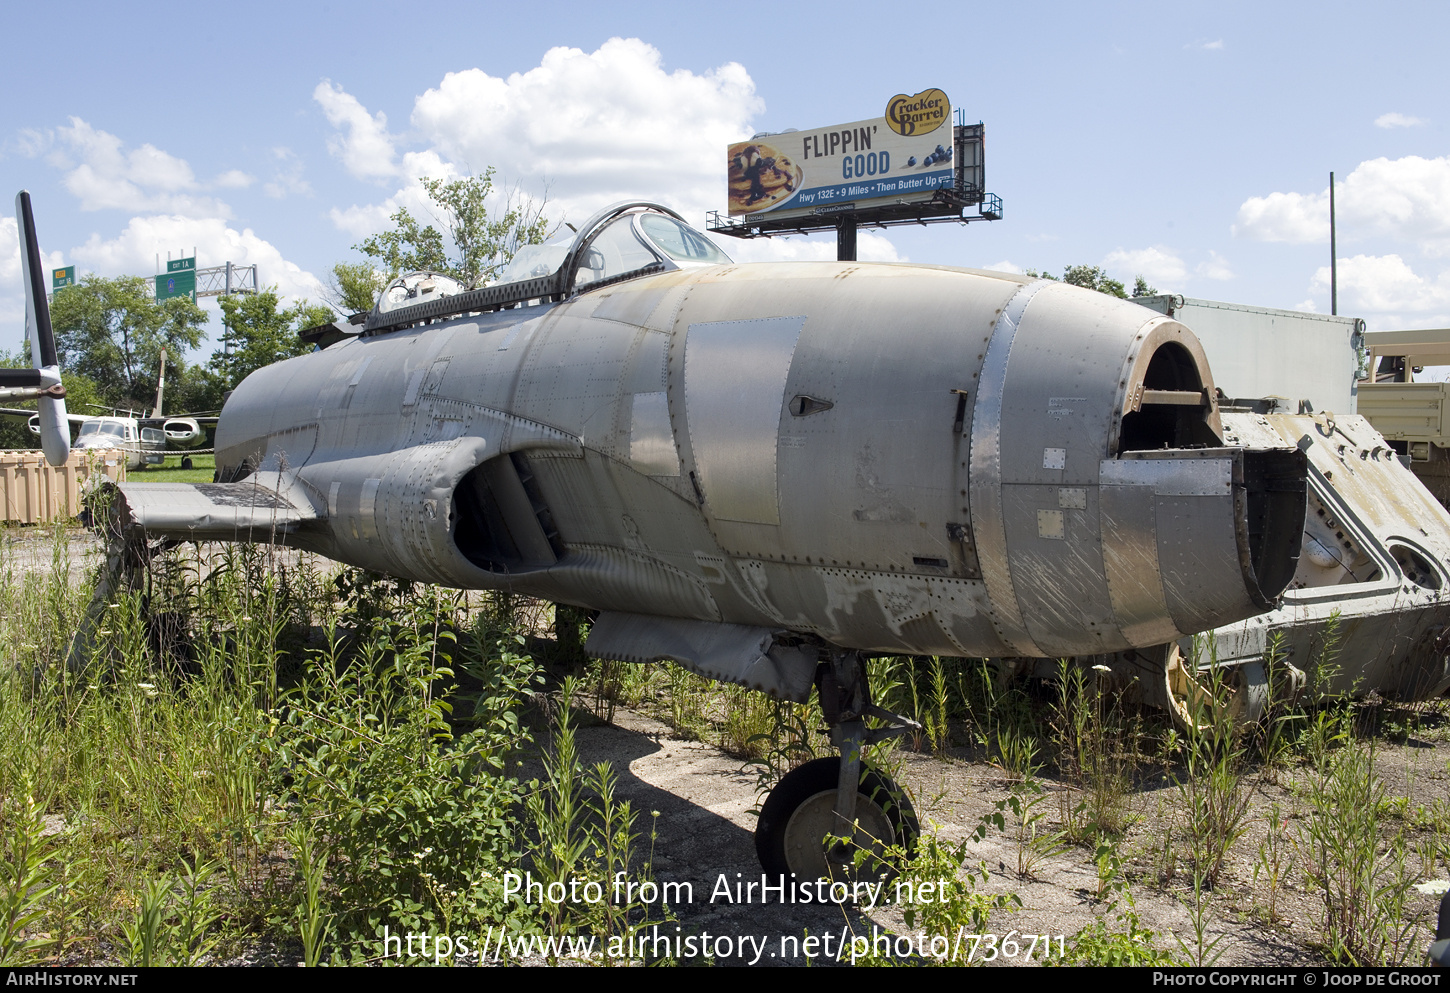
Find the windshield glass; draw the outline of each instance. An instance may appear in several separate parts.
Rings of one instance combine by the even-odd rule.
[[[119,438],[124,438],[125,430],[123,423],[111,421],[93,421],[84,422],[77,437],[100,436]]]
[[[716,264],[728,264],[733,261],[704,236],[673,218],[663,214],[644,214],[639,218],[642,228],[655,245],[677,261]]]
[[[382,292],[377,306],[380,313],[387,313],[408,306],[431,301],[463,292],[463,285],[448,276],[430,272],[420,271],[407,274],[392,281]]]
[[[547,244],[525,246],[518,250],[509,264],[500,274],[497,280],[498,284],[515,282],[549,275],[556,271],[563,263],[573,242],[573,236]]]
[[[576,289],[592,283],[638,269],[658,259],[654,252],[643,243],[634,231],[631,214],[616,219],[595,237],[579,263],[574,284]]]

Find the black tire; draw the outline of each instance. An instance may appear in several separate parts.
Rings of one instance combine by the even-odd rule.
[[[184,457],[181,461],[181,468],[184,470],[189,470],[193,468],[193,460],[189,457]]]
[[[841,759],[837,756],[813,760],[787,774],[771,792],[762,808],[755,834],[758,858],[766,874],[772,877],[794,874],[804,880],[807,871],[800,858],[789,853],[788,837],[793,816],[803,808],[815,809],[818,819],[821,808],[833,809]],[[860,800],[877,808],[891,828],[890,844],[911,855],[920,832],[919,822],[905,793],[888,778],[871,769],[863,767],[863,775],[858,790]],[[862,822],[873,812],[857,808]],[[830,830],[828,820],[821,825],[821,838]]]

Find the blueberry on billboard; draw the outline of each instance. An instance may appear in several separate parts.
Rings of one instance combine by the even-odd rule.
[[[765,135],[728,146],[729,214],[735,216],[768,211],[777,216],[818,213],[821,209],[885,199],[900,202],[929,198],[936,190],[953,186],[951,107],[945,92],[932,88],[913,95],[899,94],[891,98],[882,117],[838,126]]]

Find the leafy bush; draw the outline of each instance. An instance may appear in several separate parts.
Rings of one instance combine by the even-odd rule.
[[[449,724],[455,688],[452,661],[457,639],[436,599],[404,598],[391,616],[379,611],[377,626],[347,653],[345,639],[332,630],[327,648],[314,654],[303,682],[285,696],[275,737],[267,743],[297,811],[323,839],[330,858],[335,940],[357,959],[376,947],[383,930],[441,932],[503,918],[502,866],[517,864],[521,838],[515,816],[521,797],[519,782],[507,773],[507,757],[529,737],[517,717],[525,694],[537,678],[534,663],[505,644],[467,664],[484,685],[474,705],[475,727],[456,735]]]

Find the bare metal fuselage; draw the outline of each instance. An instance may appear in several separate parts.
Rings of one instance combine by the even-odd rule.
[[[706,267],[649,276],[586,292],[562,303],[494,312],[350,341],[255,372],[231,395],[217,430],[219,485],[171,493],[141,483],[121,486],[131,523],[174,537],[284,541],[380,572],[463,588],[503,588],[632,618],[633,631],[685,623],[688,642],[703,631],[788,633],[869,651],[964,655],[1084,655],[1157,644],[1262,612],[1292,576],[1302,522],[1304,465],[1297,450],[1224,448],[1209,370],[1194,336],[1175,322],[1123,301],[1065,285],[994,273],[919,266],[816,263]]]

